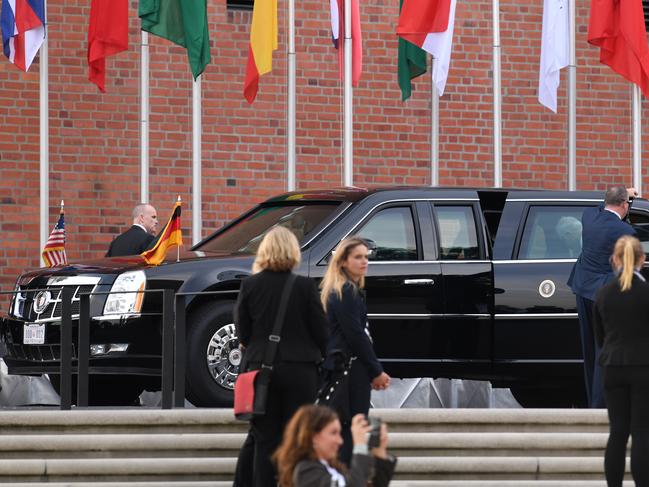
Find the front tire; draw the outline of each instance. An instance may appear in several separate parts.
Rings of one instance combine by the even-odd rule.
[[[193,404],[197,406],[209,406],[232,407],[234,383],[239,373],[239,367],[241,360],[241,353],[239,349],[239,341],[235,331],[233,316],[235,302],[223,302],[203,305],[191,314],[188,321],[187,344],[186,397]]]

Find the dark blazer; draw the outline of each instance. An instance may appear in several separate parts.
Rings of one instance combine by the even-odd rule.
[[[351,466],[345,477],[347,487],[365,487],[371,478],[373,487],[387,487],[393,475],[396,463],[396,459],[382,459],[367,455],[361,455],[357,454],[352,456]],[[296,465],[293,477],[294,487],[331,487],[331,476],[324,464],[317,460],[303,460]]]
[[[649,365],[649,284],[634,275],[631,289],[622,293],[617,279],[612,280],[597,292],[593,314],[594,330],[597,342],[602,349],[600,356],[599,363],[604,366]]]
[[[106,254],[106,257],[127,256],[140,254],[146,250],[155,237],[147,232],[141,227],[137,225],[134,225],[117,237],[112,241]]]
[[[612,278],[612,270],[609,260],[617,240],[624,235],[636,235],[635,230],[627,223],[621,220],[616,214],[604,209],[603,204],[598,207],[586,209],[582,216],[582,251],[573,268],[567,283],[574,293],[587,299],[594,300],[597,290]]]
[[[370,337],[366,331],[367,315],[364,293],[360,290],[351,281],[347,281],[342,288],[342,300],[333,293],[329,296],[327,307],[327,313],[331,329],[331,336],[327,348],[327,359],[324,364],[325,368],[334,369],[336,364],[331,363],[333,350],[342,350],[347,357],[356,356],[366,367],[371,380],[382,373],[383,369],[376,356]]]
[[[305,276],[296,276],[288,302],[285,321],[281,333],[281,337],[275,361],[316,363],[322,360],[328,338],[328,326],[314,281]],[[247,362],[261,363],[263,359],[269,336],[272,330],[285,282],[289,276],[289,272],[275,272],[264,270],[247,278],[242,281],[235,313],[235,325],[240,342],[245,348],[245,358]]]

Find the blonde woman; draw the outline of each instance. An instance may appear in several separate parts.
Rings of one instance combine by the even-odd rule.
[[[269,458],[280,442],[284,426],[299,407],[315,400],[318,379],[317,366],[324,354],[328,336],[328,326],[315,284],[311,279],[297,275],[289,296],[285,318],[271,375],[265,415],[253,419],[251,423],[251,434],[254,441],[254,455],[252,473],[252,486],[276,486],[275,473]],[[253,275],[242,281],[235,313],[235,325],[240,342],[244,349],[244,371],[259,369],[263,360],[285,285],[293,270],[299,265],[301,257],[298,241],[291,230],[278,226],[270,230],[264,237],[258,249],[253,266]],[[244,465],[248,458],[240,458]]]
[[[649,486],[649,385],[649,285],[639,272],[645,261],[645,254],[638,239],[630,236],[623,236],[617,240],[611,260],[613,268],[618,275],[599,290],[596,296],[593,317],[596,340],[601,349],[599,363],[603,368],[603,383],[610,424],[610,432],[605,454],[605,475],[609,487],[621,487],[623,482],[627,441],[630,433],[632,437],[631,458],[631,470],[636,486],[641,487]]]
[[[370,396],[371,388],[379,390],[385,389],[389,386],[390,378],[384,371],[374,352],[367,320],[367,313],[363,288],[368,266],[368,247],[366,242],[358,237],[348,237],[340,242],[331,258],[326,272],[321,283],[321,300],[329,321],[331,335],[327,347],[327,355],[323,368],[331,373],[340,368],[336,358],[342,353],[342,360],[347,364],[351,359],[351,367],[348,377],[340,386],[341,390],[336,393],[331,405],[337,410],[342,426],[342,435],[344,442],[340,452],[340,459],[349,465],[352,451],[351,420],[358,413],[367,415],[370,405]]]

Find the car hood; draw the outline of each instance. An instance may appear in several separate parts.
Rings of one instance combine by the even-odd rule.
[[[161,276],[168,272],[173,273],[171,266],[179,267],[199,265],[207,259],[222,261],[224,267],[234,266],[239,268],[242,264],[249,268],[254,256],[248,255],[183,250],[178,255],[173,248],[168,254],[164,262],[158,266],[147,264],[141,256],[137,255],[133,256],[115,257],[97,259],[71,263],[67,265],[50,268],[42,268],[25,271],[20,277],[20,284],[26,284],[35,278],[41,278],[89,275],[112,275],[116,276],[124,272],[144,269],[147,275]]]

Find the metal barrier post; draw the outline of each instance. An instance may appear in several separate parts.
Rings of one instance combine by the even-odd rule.
[[[77,352],[78,362],[77,395],[77,407],[88,407],[89,363],[89,340],[90,318],[90,294],[82,294],[80,297],[80,308],[78,330],[78,348]]]
[[[73,290],[67,286],[62,288],[61,294],[62,304],[62,316],[60,332],[60,393],[61,397],[60,410],[71,410],[72,370],[72,304]]]
[[[171,409],[173,405],[173,398],[172,394],[173,386],[173,360],[174,346],[173,342],[174,312],[174,291],[171,289],[163,289],[163,314],[162,318],[163,322],[162,359],[162,409]]]
[[[184,295],[175,295],[175,325],[174,348],[174,407],[184,407],[185,393],[185,346],[186,312],[185,305],[186,301]]]

